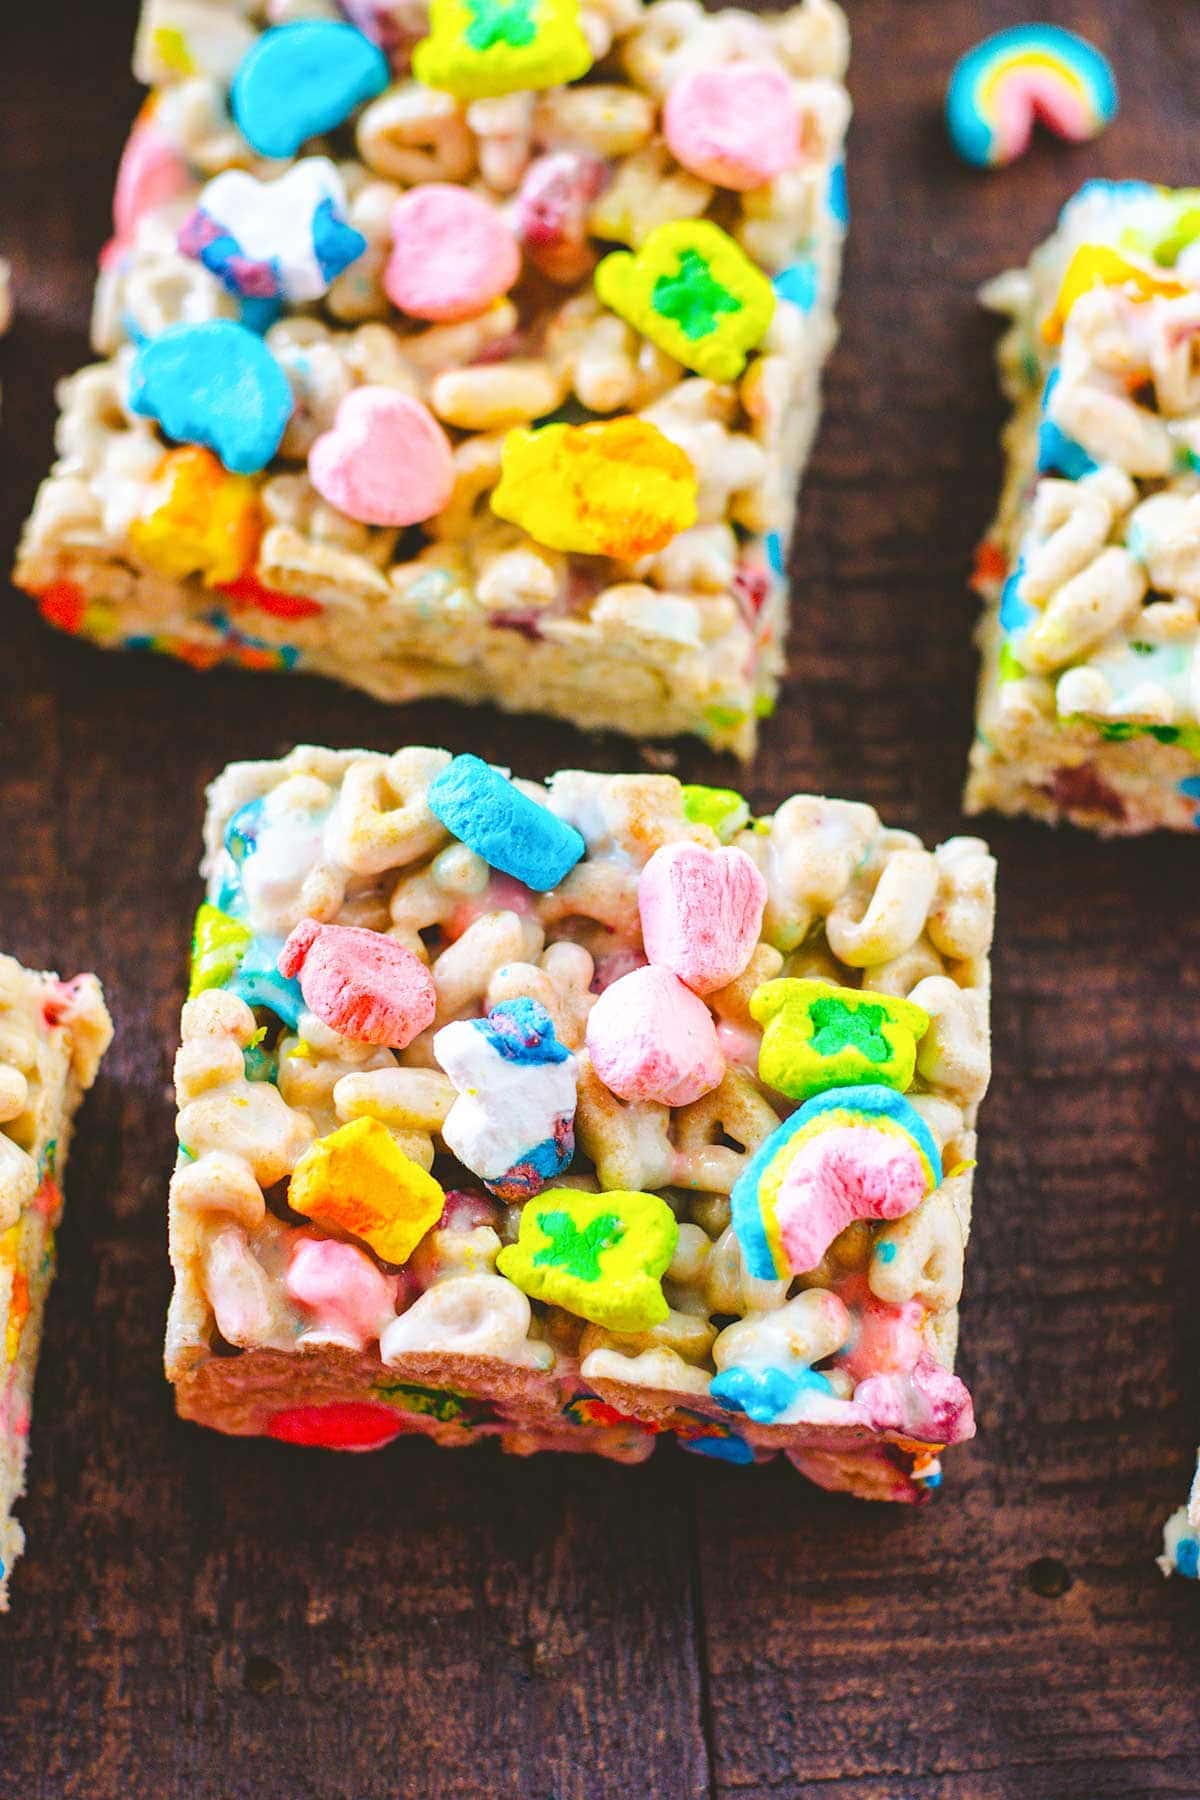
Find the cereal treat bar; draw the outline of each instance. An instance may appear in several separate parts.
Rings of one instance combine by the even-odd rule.
[[[8,1579],[24,1545],[24,1535],[11,1510],[23,1492],[34,1382],[45,1300],[54,1270],[54,1236],[62,1211],[61,1180],[75,1113],[85,1090],[92,1084],[113,1032],[97,979],[88,973],[66,983],[53,974],[25,970],[10,956],[0,956],[0,1613],[8,1609]]]
[[[1157,1560],[1164,1577],[1176,1573],[1193,1580],[1200,1578],[1200,1459],[1196,1469],[1187,1504],[1177,1509],[1166,1522],[1163,1532],[1163,1551]]]
[[[1104,834],[1195,828],[1200,790],[1200,399],[1200,190],[1173,190],[1131,182],[1091,182],[1065,206],[1055,234],[1035,252],[1027,269],[1006,274],[983,291],[985,303],[1012,319],[998,351],[1002,382],[1016,409],[1005,433],[1008,470],[998,516],[978,555],[977,586],[988,605],[980,629],[983,664],[966,802],[968,811],[990,809],[1076,823]]]
[[[300,747],[280,761],[234,764],[212,785],[206,835],[207,898],[199,910],[176,1076],[180,1154],[169,1197],[174,1280],[165,1361],[181,1415],[221,1430],[331,1448],[370,1449],[410,1432],[453,1446],[495,1436],[508,1451],[579,1450],[639,1462],[665,1433],[702,1455],[749,1464],[783,1451],[811,1480],[869,1498],[919,1501],[940,1481],[939,1452],[975,1431],[970,1395],[952,1371],[975,1155],[975,1115],[989,1078],[988,977],[994,866],[982,841],[956,837],[931,852],[862,805],[800,795],[756,820],[738,794],[653,775],[556,774],[543,787],[469,756],[411,747],[390,755]]]
[[[782,14],[708,13],[690,0],[145,0],[135,69],[152,88],[120,167],[113,238],[103,253],[93,339],[104,360],[62,385],[57,461],[23,537],[16,577],[52,623],[109,647],[158,648],[193,664],[323,672],[392,702],[438,693],[650,736],[689,732],[748,757],[782,675],[788,545],[798,483],[815,427],[845,228],[846,24],[833,0],[804,0]]]

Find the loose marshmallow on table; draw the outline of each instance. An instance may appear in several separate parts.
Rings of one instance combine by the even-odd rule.
[[[725,1068],[713,1017],[701,999],[668,969],[646,966],[620,978],[601,994],[589,1014],[585,1041],[597,1076],[615,1094],[624,1100],[655,1102],[673,1107],[690,1104],[719,1085]]]
[[[477,315],[514,285],[520,273],[521,257],[517,241],[496,206],[468,189],[447,183],[428,183],[409,190],[394,205],[391,216],[392,251],[384,273],[384,288],[395,306],[411,316],[436,321],[453,321]]]
[[[711,849],[682,842],[661,846],[648,861],[639,878],[638,899],[646,956],[651,963],[671,970],[697,994],[707,994],[727,985],[744,970],[758,941],[768,892],[764,877],[750,857],[738,848]]]
[[[446,505],[455,483],[452,453],[446,434],[428,409],[419,401],[392,388],[367,386],[354,389],[340,403],[333,427],[316,440],[308,455],[309,476],[318,493],[341,513],[364,524],[399,528],[431,518]]]
[[[403,1049],[433,1021],[436,1008],[436,992],[429,971],[414,953],[378,931],[320,923],[307,918],[293,930],[280,953],[277,966],[286,977],[298,977],[306,1007],[334,1031],[353,1040]]]
[[[1031,23],[1014,26],[989,36],[964,55],[953,70],[946,97],[947,128],[955,150],[967,162],[986,168],[1010,163],[1023,154],[1031,140],[1035,121],[1042,121],[1056,135],[1073,143],[1095,138],[1116,115],[1118,99],[1113,71],[1103,54],[1084,37],[1055,25]]]

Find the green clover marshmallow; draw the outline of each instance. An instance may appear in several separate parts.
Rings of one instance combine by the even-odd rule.
[[[786,978],[769,981],[756,989],[750,1000],[750,1015],[765,1028],[759,1054],[759,1076],[772,1088],[799,1102],[831,1088],[870,1083],[905,1092],[914,1077],[917,1044],[930,1025],[929,1014],[911,1001],[863,990],[837,987],[819,980]]]
[[[505,1248],[497,1259],[497,1269],[526,1294],[619,1332],[641,1332],[667,1319],[669,1308],[660,1284],[678,1241],[678,1226],[672,1210],[656,1195],[626,1190],[592,1194],[566,1189],[549,1189],[524,1205],[517,1242]]]
[[[729,382],[741,375],[748,353],[763,340],[775,311],[775,294],[770,282],[729,234],[709,220],[670,221],[653,229],[635,252],[614,251],[599,262],[594,277],[597,295],[609,307],[681,364],[714,381]]]

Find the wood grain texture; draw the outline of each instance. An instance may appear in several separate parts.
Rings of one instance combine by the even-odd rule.
[[[1200,1416],[1200,915],[1195,841],[1104,844],[1014,823],[988,828],[1002,863],[995,1058],[964,1307],[962,1366],[976,1393],[981,1436],[950,1460],[943,1495],[920,1514],[819,1495],[781,1467],[742,1473],[666,1452],[641,1470],[411,1447],[345,1460],[205,1435],[174,1420],[158,1362],[167,1286],[163,1197],[173,1144],[168,1090],[205,783],[229,757],[277,753],[298,739],[386,748],[406,739],[477,748],[534,774],[574,762],[615,770],[632,755],[622,741],[430,703],[395,712],[314,681],[191,672],[159,660],[104,656],[44,631],[17,595],[9,602],[0,741],[0,943],[34,962],[100,970],[120,1028],[76,1148],[38,1393],[25,1558],[0,1635],[0,1800],[472,1800],[494,1794],[529,1800],[1130,1800],[1200,1796],[1200,1595],[1153,1570],[1160,1519],[1183,1493]],[[1025,253],[1078,182],[1093,173],[1194,181],[1200,20],[1192,0],[1082,0],[1041,10],[1091,36],[1113,55],[1125,91],[1122,118],[1096,147],[1042,146],[1015,170],[983,178],[955,165],[937,112],[949,62],[976,37],[1023,14],[1000,0],[848,0],[855,35],[851,237],[842,325],[798,538],[792,682],[748,786],[761,803],[807,787],[863,799],[931,838],[956,830],[974,671],[964,573],[1000,478],[990,328],[971,301],[977,282]],[[126,71],[135,4],[43,0],[5,22],[0,78],[0,243],[16,262],[19,324],[1,349],[5,554],[51,453],[51,381],[81,361],[92,272],[120,142],[138,98]],[[737,774],[689,743],[678,765],[696,780]]]

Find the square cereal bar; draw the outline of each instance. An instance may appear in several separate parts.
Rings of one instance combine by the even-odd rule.
[[[113,1032],[98,982],[92,974],[64,983],[52,974],[25,970],[10,956],[0,956],[0,1613],[8,1608],[8,1581],[25,1537],[11,1510],[23,1492],[33,1390],[45,1300],[54,1269],[54,1235],[62,1210],[61,1183],[74,1116],[85,1090],[92,1084]]]
[[[668,1432],[696,1452],[746,1464],[783,1452],[813,1481],[873,1498],[918,1501],[938,1480],[941,1447],[973,1435],[972,1401],[953,1371],[979,1103],[989,1079],[988,977],[995,867],[982,841],[957,837],[930,851],[863,805],[802,795],[755,820],[734,791],[682,786],[673,776],[559,772],[544,785],[515,779],[474,757],[410,747],[390,755],[300,747],[278,762],[232,764],[211,787],[201,905],[176,1070],[180,1153],[169,1196],[174,1281],[165,1360],[182,1416],[227,1432],[363,1450],[413,1432],[456,1446],[495,1436],[508,1451],[579,1450],[637,1462]]]
[[[103,361],[62,384],[57,460],[23,536],[16,577],[52,623],[108,647],[157,648],[193,664],[323,672],[389,701],[445,694],[652,736],[688,732],[748,757],[782,674],[787,602],[785,570],[798,484],[816,424],[844,236],[847,28],[833,0],[804,0],[782,14],[708,13],[689,0],[432,0],[178,0],[145,0],[135,70],[152,88],[120,167],[113,238],[103,253],[92,335]]]
[[[1200,391],[1200,190],[1170,190],[1139,182],[1090,182],[1066,205],[1053,236],[1035,252],[1027,268],[1005,274],[983,291],[985,303],[1012,320],[998,348],[1002,383],[1015,408],[1005,433],[1007,473],[997,518],[979,553],[976,585],[988,605],[979,632],[983,663],[966,801],[968,812],[990,809],[1082,825],[1104,834],[1195,828],[1200,791]]]

